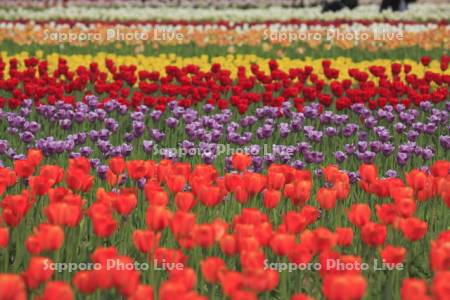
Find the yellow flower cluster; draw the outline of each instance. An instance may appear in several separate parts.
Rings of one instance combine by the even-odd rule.
[[[237,68],[241,66],[245,67],[249,76],[251,64],[258,64],[261,71],[269,72],[269,59],[253,55],[231,55],[210,57],[206,55],[191,57],[181,57],[173,53],[156,56],[130,55],[120,55],[105,53],[98,53],[94,55],[62,55],[55,53],[45,55],[42,51],[38,51],[36,57],[40,59],[44,59],[48,61],[48,67],[51,72],[57,68],[59,58],[66,59],[70,69],[75,70],[79,65],[87,66],[93,62],[98,63],[100,71],[108,72],[105,63],[105,59],[112,59],[116,65],[136,65],[139,70],[158,71],[165,75],[165,67],[170,65],[174,66],[183,67],[192,64],[199,66],[202,71],[208,71],[213,63],[219,63],[223,68],[231,71],[234,78],[237,76]],[[356,68],[360,70],[368,71],[370,66],[382,66],[386,68],[388,75],[390,72],[391,64],[396,63],[407,64],[411,66],[411,72],[419,76],[423,76],[424,72],[428,71],[441,73],[439,61],[433,60],[428,67],[424,67],[420,62],[408,59],[397,61],[386,59],[380,59],[360,61],[354,61],[348,57],[339,57],[334,59],[330,59],[332,68],[340,70],[339,80],[350,78],[347,71],[351,68]],[[314,59],[310,57],[295,59],[285,57],[277,59],[278,64],[282,70],[286,71],[292,68],[303,68],[306,66],[311,66],[317,75],[328,82],[322,72],[322,59]],[[17,58],[21,63],[26,58],[30,57],[30,53],[24,52],[10,56],[5,52],[0,53],[3,60],[7,61],[12,58]],[[3,74],[8,74],[8,67]],[[450,74],[450,70],[446,70],[446,74]]]

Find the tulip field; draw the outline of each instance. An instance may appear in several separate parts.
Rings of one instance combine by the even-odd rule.
[[[379,11],[375,4],[321,14],[320,7],[299,7],[295,1],[182,1],[176,4],[169,1],[32,1],[0,2],[0,300],[54,299],[201,300],[311,300],[450,300],[450,4],[412,4],[406,12]]]

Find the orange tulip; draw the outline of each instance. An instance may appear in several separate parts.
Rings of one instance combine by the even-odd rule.
[[[237,153],[232,156],[232,164],[233,168],[241,172],[247,169],[250,165],[252,161],[252,159],[249,155],[240,153]]]

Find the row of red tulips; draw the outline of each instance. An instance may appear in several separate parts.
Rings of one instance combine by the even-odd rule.
[[[223,109],[234,105],[243,114],[253,105],[261,104],[275,106],[279,106],[286,101],[292,101],[300,111],[306,101],[317,101],[327,107],[333,105],[339,110],[348,108],[355,103],[366,103],[372,110],[387,104],[395,105],[401,103],[407,106],[425,101],[441,102],[447,98],[450,75],[446,74],[450,57],[443,55],[441,61],[442,73],[426,71],[423,76],[414,75],[409,64],[392,63],[389,71],[383,66],[374,65],[365,70],[353,68],[342,70],[333,67],[331,60],[323,60],[321,70],[314,70],[312,66],[282,70],[274,59],[269,62],[270,70],[268,74],[260,70],[260,66],[253,64],[249,75],[244,67],[239,67],[236,80],[232,78],[230,70],[226,70],[219,64],[213,64],[208,72],[201,71],[199,66],[191,65],[181,68],[173,66],[166,66],[164,75],[155,71],[141,70],[135,65],[123,65],[117,66],[113,60],[108,59],[104,62],[108,72],[101,71],[98,64],[94,63],[71,70],[66,60],[60,59],[56,70],[49,73],[47,61],[30,58],[24,61],[25,68],[20,71],[18,59],[9,60],[9,78],[4,73],[7,64],[0,59],[0,91],[9,96],[0,97],[0,108],[6,105],[15,109],[26,99],[33,99],[36,105],[43,103],[54,104],[58,99],[72,104],[84,95],[96,94],[105,102],[114,99],[125,105],[134,107],[145,105],[164,110],[168,102],[176,98],[180,106],[187,107],[203,101]],[[425,67],[431,63],[429,57],[424,57],[420,60]],[[352,79],[340,79],[344,71]],[[114,79],[108,81],[108,76]]]

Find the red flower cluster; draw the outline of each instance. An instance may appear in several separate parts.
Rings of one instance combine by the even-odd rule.
[[[362,263],[363,257],[338,252],[356,243],[352,227],[339,227],[334,230],[323,227],[308,228],[320,218],[320,211],[312,205],[315,200],[327,212],[349,196],[350,187],[348,175],[334,166],[324,167],[323,172],[327,187],[321,187],[312,200],[313,177],[310,171],[296,169],[286,165],[271,164],[265,175],[248,171],[249,157],[243,154],[235,154],[231,162],[239,172],[220,176],[214,166],[201,164],[193,167],[189,164],[164,160],[160,162],[114,158],[109,161],[110,178],[127,175],[133,181],[147,179],[142,192],[147,202],[145,216],[146,228],[135,228],[130,237],[136,249],[147,257],[154,265],[167,271],[168,279],[161,284],[158,291],[159,299],[207,299],[195,291],[197,276],[196,271],[188,266],[189,257],[197,247],[206,252],[216,246],[223,256],[201,257],[200,268],[201,274],[207,283],[220,286],[224,295],[233,299],[256,299],[259,294],[275,290],[282,280],[278,271],[266,266],[267,258],[272,255],[295,264],[307,264],[317,259],[322,266],[328,265],[327,261],[334,260],[356,266]],[[67,283],[51,280],[54,270],[46,267],[53,262],[40,254],[59,251],[66,241],[63,228],[78,226],[84,215],[91,219],[93,232],[100,238],[109,238],[119,229],[118,224],[138,212],[139,189],[121,187],[115,179],[108,182],[115,190],[97,189],[95,200],[85,209],[86,202],[82,196],[90,190],[92,183],[88,161],[83,158],[70,159],[66,172],[58,166],[40,166],[40,151],[30,150],[26,159],[16,164],[13,178],[21,177],[36,181],[20,194],[7,196],[3,199],[1,219],[10,227],[18,226],[30,208],[47,195],[49,202],[43,211],[48,220],[38,225],[26,239],[25,247],[32,256],[23,275],[0,274],[0,299],[25,299],[27,292],[45,285],[40,299],[59,297],[74,299],[73,291]],[[417,207],[421,202],[440,197],[447,202],[450,189],[449,161],[437,161],[431,167],[430,175],[414,169],[406,175],[406,183],[399,179],[380,179],[375,165],[361,165],[360,170],[360,187],[367,193],[392,199],[392,203],[375,205],[378,222],[372,221],[372,208],[366,203],[354,203],[347,213],[350,223],[357,227],[362,242],[370,247],[379,247],[383,264],[392,265],[403,263],[407,254],[406,248],[385,243],[389,224],[402,232],[407,243],[423,239],[427,232],[428,223],[413,216]],[[98,290],[116,289],[117,293],[128,299],[153,299],[153,287],[141,283],[141,274],[137,268],[120,268],[119,265],[134,265],[134,260],[112,247],[97,247],[90,257],[97,268],[78,271],[73,278],[73,284],[82,294],[90,294]],[[360,299],[366,294],[367,282],[361,270],[356,268],[321,268],[322,291],[325,299]],[[281,223],[275,225],[269,215],[256,208],[246,206],[228,222],[218,217],[205,223],[198,223],[195,208],[200,205],[219,208],[227,198],[233,198],[244,206],[260,200],[269,212],[284,200],[299,209],[288,210],[280,216]],[[445,230],[431,243],[430,266],[435,275],[431,293],[438,299],[447,299],[450,254],[448,247],[450,232]],[[421,299],[430,299],[427,283],[414,279],[408,279],[403,282],[401,293],[403,299],[411,299],[412,293]],[[0,249],[9,245],[9,228],[0,226]],[[226,259],[235,257],[242,268],[238,271],[226,264]],[[168,234],[176,242],[179,248],[168,248],[163,245]],[[308,299],[308,295],[296,294],[291,299]],[[39,177],[46,177],[48,184],[37,184]],[[115,267],[111,268],[110,260],[116,261]],[[65,183],[68,188],[56,185]]]
[[[77,100],[74,95],[80,92],[85,95],[97,94],[104,103],[115,98],[121,103],[134,108],[143,104],[163,111],[170,100],[177,99],[180,106],[188,107],[203,101],[223,109],[233,105],[241,113],[245,113],[250,106],[260,104],[279,107],[284,101],[292,101],[298,110],[302,110],[303,104],[310,101],[317,101],[324,106],[335,105],[338,110],[346,109],[355,103],[366,103],[372,110],[389,104],[394,105],[401,103],[407,106],[425,101],[441,102],[447,98],[450,75],[444,73],[450,61],[450,57],[443,55],[441,59],[441,73],[427,71],[421,77],[411,72],[411,66],[406,64],[393,63],[388,71],[384,66],[369,66],[368,71],[350,68],[347,71],[352,80],[347,79],[339,80],[339,74],[346,71],[332,68],[330,60],[322,61],[322,70],[314,70],[310,65],[303,68],[291,68],[286,71],[280,69],[277,62],[273,60],[269,61],[270,73],[263,72],[257,64],[252,65],[249,74],[245,67],[239,67],[236,81],[232,78],[230,70],[224,70],[220,64],[213,64],[208,72],[200,71],[199,66],[189,65],[184,67],[166,66],[164,74],[148,70],[138,70],[137,66],[116,65],[112,59],[105,59],[105,65],[108,72],[101,71],[97,62],[70,70],[66,60],[61,58],[55,71],[49,75],[47,60],[41,61],[33,57],[24,60],[25,70],[19,72],[19,62],[16,58],[9,61],[9,78],[5,78],[3,73],[7,64],[0,59],[0,89],[11,96],[7,98],[0,98],[0,107],[7,105],[11,108],[19,107],[24,99],[33,99],[36,105],[43,103],[54,104],[58,99],[73,105]],[[321,73],[328,79],[331,93],[327,93],[327,82],[318,78]],[[424,57],[420,60],[425,67],[430,63],[429,57]],[[114,81],[108,81],[107,77],[112,77]],[[393,79],[388,79],[389,72]],[[376,79],[369,79],[370,74]],[[260,86],[265,87],[261,92]]]

